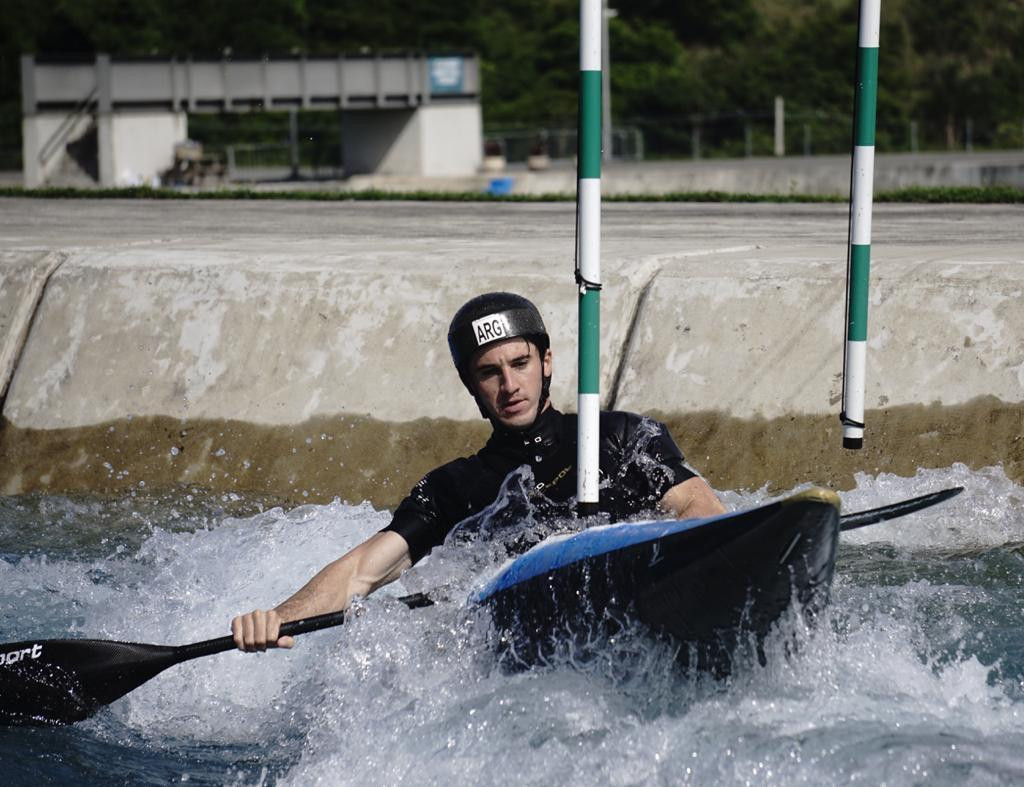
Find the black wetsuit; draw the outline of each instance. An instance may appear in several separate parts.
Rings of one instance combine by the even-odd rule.
[[[508,475],[525,464],[532,469],[535,487],[530,490],[532,517],[549,518],[571,515],[571,502],[576,493],[577,417],[548,408],[531,428],[522,432],[496,429],[484,447],[474,456],[454,460],[428,473],[399,505],[387,530],[401,534],[408,544],[413,564],[443,542],[455,525],[494,503]],[[600,416],[600,509],[615,521],[654,509],[669,488],[696,475],[684,464],[683,456],[663,424],[630,412],[602,412]]]

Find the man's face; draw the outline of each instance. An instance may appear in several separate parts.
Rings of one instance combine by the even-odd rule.
[[[494,419],[508,429],[518,429],[530,426],[536,418],[541,397],[543,377],[552,374],[552,354],[549,348],[542,359],[536,346],[522,337],[502,341],[489,346],[472,360],[470,367],[470,373],[480,400]]]

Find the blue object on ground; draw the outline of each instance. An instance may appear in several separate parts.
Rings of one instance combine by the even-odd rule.
[[[486,193],[492,196],[504,196],[510,194],[514,185],[514,178],[510,177],[504,177],[500,178],[493,178],[491,179]]]

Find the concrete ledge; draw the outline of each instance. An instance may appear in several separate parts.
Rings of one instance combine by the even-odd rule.
[[[826,413],[838,409],[842,392],[843,327],[845,303],[845,265],[827,260],[824,250],[804,249],[783,262],[766,262],[764,253],[717,255],[712,265],[697,257],[665,262],[644,304],[625,358],[618,407],[639,411],[654,409],[683,413],[712,409],[740,418]],[[873,262],[866,403],[875,408],[940,401],[945,405],[960,405],[980,396],[994,396],[1005,402],[1024,402],[1024,274],[1019,265],[977,255],[974,259],[930,261],[944,252],[940,249],[883,250]]]

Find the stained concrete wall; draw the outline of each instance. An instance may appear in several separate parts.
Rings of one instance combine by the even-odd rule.
[[[173,252],[116,250],[71,255],[51,281],[36,315],[4,406],[4,417],[23,428],[50,429],[91,425],[131,415],[197,419],[238,419],[260,425],[296,424],[321,415],[369,415],[385,421],[409,421],[425,417],[475,420],[480,415],[452,371],[445,338],[449,318],[462,303],[480,292],[481,276],[468,265],[441,261],[358,260],[332,256],[277,255],[265,261],[227,252],[207,253],[199,265]],[[486,275],[486,288],[532,293],[558,338],[575,335],[574,290],[553,287],[552,274],[537,268],[519,272],[497,269]],[[628,276],[612,274],[608,281],[616,296],[605,299],[603,314],[604,387],[608,388],[629,326],[642,272]],[[561,402],[574,402],[574,376],[565,368],[552,389]],[[575,343],[560,340],[556,347],[563,370],[575,357]]]
[[[0,252],[0,404],[4,400],[27,338],[30,326],[47,281],[53,272],[64,261],[65,256],[58,252],[37,252],[27,251],[22,253],[10,252]]]
[[[0,325],[0,384],[9,378],[0,426],[0,491],[121,488],[139,483],[195,483],[283,495],[340,496],[392,505],[428,467],[477,447],[487,429],[450,366],[444,339],[448,320],[460,303],[483,290],[509,289],[533,296],[549,323],[556,359],[554,402],[574,410],[576,291],[571,279],[572,205],[104,202],[7,200],[0,216]],[[1024,477],[1024,249],[1019,237],[1024,206],[881,206],[876,210],[868,374],[868,447],[861,455],[838,449],[846,219],[843,205],[608,205],[605,212],[602,311],[602,394],[607,406],[663,413],[698,467],[723,487],[814,479],[845,484],[858,469],[912,472],[919,464],[1004,463],[1011,477]]]
[[[718,256],[713,267],[686,258],[666,260],[643,303],[635,329],[625,353],[619,407],[641,411],[656,409],[683,412],[717,409],[741,418],[836,412],[842,395],[841,366],[845,302],[842,267],[813,256],[767,263],[760,254],[745,252]],[[874,262],[870,303],[866,406],[880,408],[937,401],[954,406],[986,394],[1008,402],[1024,402],[1024,274],[1019,263],[978,255],[966,261],[942,261],[942,247],[887,250]]]

